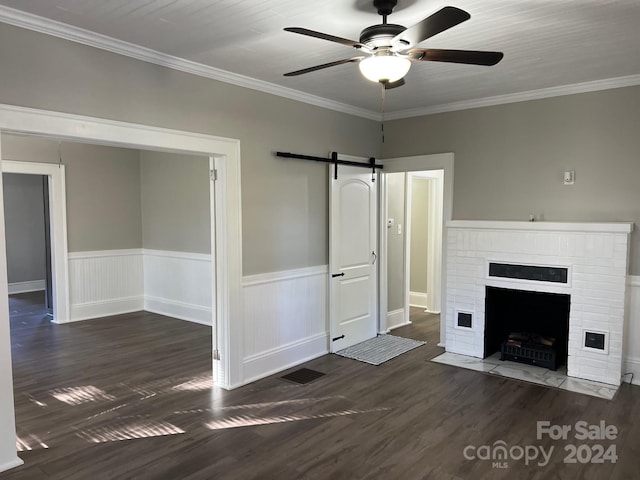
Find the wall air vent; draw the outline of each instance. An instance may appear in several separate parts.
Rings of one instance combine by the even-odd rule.
[[[536,281],[566,284],[568,283],[568,267],[558,267],[497,263],[489,262],[489,277],[495,277]]]
[[[584,349],[595,350],[601,353],[608,353],[607,336],[607,332],[600,331],[596,331],[584,330]]]
[[[457,314],[456,326],[459,328],[466,328],[470,329],[473,328],[472,322],[473,316],[473,314],[469,312],[464,312],[458,311]]]

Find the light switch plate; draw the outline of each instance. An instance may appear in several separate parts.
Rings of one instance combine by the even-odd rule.
[[[575,171],[565,171],[563,177],[564,185],[573,185],[575,180]]]

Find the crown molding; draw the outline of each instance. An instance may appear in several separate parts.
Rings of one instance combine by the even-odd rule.
[[[640,85],[640,75],[631,75],[567,85],[503,95],[488,97],[426,107],[390,112],[384,116],[386,120],[395,120],[413,117],[485,107],[562,96]]]
[[[380,114],[369,110],[338,102],[278,85],[166,54],[147,48],[67,24],[4,6],[0,5],[0,22],[42,33],[154,64],[191,74],[251,89],[332,110],[376,121],[380,121]]]
[[[380,113],[346,104],[278,85],[166,54],[147,48],[67,24],[4,6],[0,5],[0,22],[64,39],[179,71],[255,90],[320,107],[380,122],[383,118]],[[631,75],[535,90],[462,101],[425,107],[388,112],[384,115],[384,120],[394,120],[526,101],[640,85],[640,75]]]

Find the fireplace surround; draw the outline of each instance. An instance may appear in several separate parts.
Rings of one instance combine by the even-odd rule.
[[[569,310],[566,346],[567,376],[618,385],[621,381],[627,271],[628,267],[629,235],[633,228],[633,223],[587,223],[476,221],[449,221],[447,225],[445,343],[448,352],[483,358],[487,355],[486,332],[496,328],[487,321],[487,291],[515,291],[516,303],[523,302],[527,310],[535,310],[535,296],[547,294]],[[542,325],[554,325],[562,320],[550,318],[551,314],[543,308],[536,313]],[[499,325],[499,329],[513,329]]]

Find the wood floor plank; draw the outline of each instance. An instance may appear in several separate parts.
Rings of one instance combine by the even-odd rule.
[[[439,317],[412,308],[410,325],[395,329],[391,334],[427,341],[424,345],[377,367],[334,355],[326,355],[303,365],[326,374],[303,386],[284,381],[279,374],[229,392],[211,386],[211,332],[207,327],[145,312],[54,326],[42,310],[38,293],[10,297],[13,364],[17,430],[24,447],[33,449],[19,453],[27,465],[0,474],[0,480],[166,479],[170,480],[239,479],[445,479],[625,479],[637,477],[640,439],[640,387],[623,385],[613,402],[431,362],[443,349],[439,348]],[[595,424],[603,420],[621,430],[615,442],[620,460],[600,465],[566,464],[564,446],[571,442],[536,438],[536,422],[543,419],[558,425],[573,425],[582,420]],[[523,460],[509,460],[507,469],[482,459],[467,460],[463,454],[465,447],[491,445],[500,440],[511,446],[535,445],[556,450],[547,466],[525,465]]]

